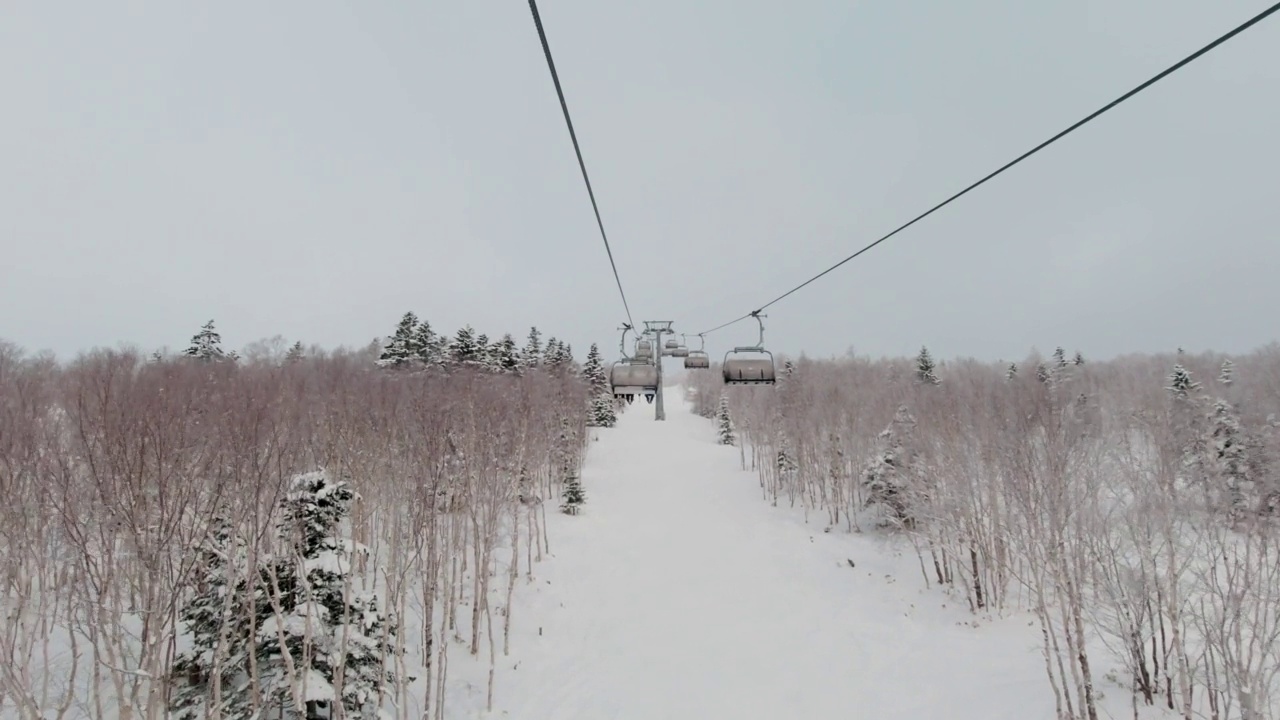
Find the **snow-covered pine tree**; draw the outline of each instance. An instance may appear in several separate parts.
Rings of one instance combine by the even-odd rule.
[[[916,359],[916,378],[918,383],[930,385],[938,385],[940,381],[935,372],[936,366],[929,352],[926,347],[922,346],[921,350]]]
[[[416,354],[416,340],[415,336],[418,326],[418,320],[416,315],[411,311],[406,312],[398,324],[392,336],[388,339],[378,360],[377,365],[384,368],[406,368]]]
[[[396,682],[395,659],[401,652],[396,618],[381,611],[376,593],[362,590],[351,576],[353,555],[367,550],[340,536],[340,524],[348,518],[355,493],[347,482],[332,480],[325,470],[295,476],[285,500],[278,529],[281,544],[289,554],[276,559],[271,565],[275,572],[270,613],[259,628],[257,655],[261,689],[285,718],[303,718],[294,704],[294,683],[300,685],[300,698],[305,704],[305,717],[314,717],[335,702],[340,702],[347,717],[377,717],[384,688]],[[294,669],[291,676],[282,658],[287,651]]]
[[[1209,417],[1212,466],[1221,495],[1221,507],[1234,522],[1244,517],[1248,510],[1249,504],[1248,493],[1253,488],[1247,473],[1251,462],[1237,412],[1226,400],[1218,399]]]
[[[195,592],[182,607],[179,615],[182,626],[191,639],[190,648],[176,655],[169,679],[172,689],[168,707],[174,720],[202,720],[213,715],[213,679],[218,678],[221,713],[223,717],[241,717],[236,709],[248,709],[247,682],[248,664],[246,654],[249,636],[245,610],[250,593],[246,592],[247,545],[223,515],[217,515],[212,519],[207,536],[195,549]]]
[[[578,515],[582,505],[585,504],[586,498],[579,474],[575,468],[563,481],[561,512],[571,515]]]
[[[561,344],[562,354],[565,372],[575,374],[581,370],[574,357],[571,345],[562,341]]]
[[[1006,380],[1013,380],[1017,377],[1018,371],[1018,367],[1016,363],[1010,363],[1007,369],[1006,374]]]
[[[519,372],[521,365],[518,349],[512,336],[508,333],[503,336],[501,340],[493,344],[493,362],[497,372],[514,374]]]
[[[479,333],[476,338],[476,366],[489,372],[497,373],[497,365],[495,355],[495,349],[486,333]]]
[[[305,351],[301,342],[297,340],[290,348],[286,354],[285,358],[285,362],[289,364],[297,363],[305,358]]]
[[[789,359],[784,362],[783,370],[783,374],[785,378],[790,378],[794,376],[795,370],[795,364]]]
[[[475,367],[481,362],[482,358],[475,331],[471,326],[467,325],[457,331],[449,347],[450,360],[454,365],[464,367]]]
[[[150,357],[150,361],[153,363],[159,363],[165,361],[165,356],[162,350],[155,350]]]
[[[1210,451],[1207,445],[1205,398],[1201,391],[1201,384],[1180,364],[1176,364],[1168,377],[1166,389],[1170,395],[1172,407],[1171,420],[1175,440],[1181,448],[1182,458],[1182,479],[1185,485],[1202,488],[1207,498],[1209,493],[1207,478],[1210,468]]]
[[[795,478],[799,467],[788,436],[784,431],[781,436],[777,453],[775,467],[780,487],[794,487]]]
[[[871,460],[863,474],[864,505],[882,505],[893,522],[908,525],[914,521],[910,498],[911,484],[910,473],[914,458],[908,448],[915,425],[915,420],[905,406],[900,406],[891,422],[877,437],[878,452]]]
[[[1052,381],[1052,376],[1047,366],[1042,362],[1037,364],[1036,373],[1036,379],[1043,384],[1048,384]]]
[[[736,444],[736,439],[733,431],[733,427],[728,400],[727,396],[722,395],[720,399],[715,418],[716,419],[718,436],[718,444],[731,446]]]
[[[566,370],[568,363],[568,359],[565,354],[565,349],[563,344],[556,338],[552,337],[548,339],[542,361],[543,367],[553,374],[558,374]]]
[[[1054,367],[1058,369],[1066,368],[1068,364],[1065,353],[1065,349],[1059,345],[1055,350],[1052,356],[1054,361]]]
[[[610,386],[603,361],[597,345],[593,343],[589,350],[582,368],[582,378],[588,385],[593,395],[607,394],[610,390]]]
[[[1218,382],[1224,385],[1228,386],[1232,385],[1234,378],[1234,366],[1232,360],[1229,358],[1225,358],[1221,366],[1220,374],[1218,378]]]
[[[204,362],[211,362],[229,359],[227,354],[221,347],[221,337],[214,327],[214,321],[210,319],[192,339],[190,347],[184,352],[185,356]]]
[[[1184,402],[1194,399],[1201,386],[1181,364],[1176,364],[1168,378],[1169,384],[1166,388],[1170,393],[1175,401]]]
[[[1073,364],[1077,366],[1081,366],[1085,364],[1085,359],[1080,351],[1076,351],[1073,360]]]
[[[539,366],[542,361],[542,354],[541,333],[535,326],[530,329],[526,344],[521,353],[521,358],[523,366],[527,368],[531,368]]]
[[[588,424],[595,427],[614,427],[617,420],[615,402],[612,396],[607,393],[597,393],[592,395],[589,407],[589,415]]]
[[[408,348],[413,360],[415,360],[417,365],[424,367],[439,367],[445,362],[444,351],[446,339],[438,336],[428,320],[422,319],[413,330]]]

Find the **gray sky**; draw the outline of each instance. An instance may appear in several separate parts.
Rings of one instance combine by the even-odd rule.
[[[31,349],[50,348],[65,356],[94,345],[181,346],[211,316],[232,348],[277,333],[309,343],[362,345],[411,309],[449,332],[466,322],[494,336],[537,325],[583,349],[594,340],[613,350],[622,311],[525,2],[343,2],[2,3],[0,16],[0,336]],[[881,235],[1265,7],[1270,0],[917,1],[545,0],[540,7],[635,318],[666,318],[692,333],[742,315]],[[905,354],[926,343],[940,357],[1008,358],[1061,344],[1094,357],[1170,349],[1244,351],[1276,339],[1280,260],[1280,17],[1273,17],[1034,158],[769,310],[767,341],[783,352]],[[755,339],[745,322],[708,339],[712,352]]]

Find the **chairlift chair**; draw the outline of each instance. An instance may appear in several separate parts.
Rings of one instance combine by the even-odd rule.
[[[614,363],[610,369],[610,383],[614,397],[621,397],[630,402],[637,395],[651,396],[657,392],[658,386],[658,368],[654,364],[634,358],[630,358]]]
[[[709,355],[706,352],[698,350],[690,350],[684,360],[684,367],[687,369],[709,369],[710,365]]]
[[[687,350],[684,356],[684,367],[687,369],[709,369],[710,365],[709,355],[705,352],[705,340],[700,333],[700,348],[697,350]]]
[[[635,358],[648,361],[652,361],[654,357],[653,341],[641,339],[636,342]]]
[[[658,369],[651,361],[638,357],[627,357],[626,352],[626,332],[634,332],[630,325],[623,324],[620,345],[621,359],[610,366],[609,377],[613,397],[625,399],[629,404],[634,401],[636,395],[642,394],[649,397],[656,392],[658,381]],[[638,351],[642,344],[649,341],[640,341],[636,343]]]
[[[673,357],[683,358],[688,356],[689,351],[684,341],[678,342],[673,339],[665,343],[667,350],[663,354]],[[685,337],[683,334],[681,337]]]
[[[751,313],[760,325],[759,342],[753,346],[739,346],[726,353],[722,366],[725,385],[772,385],[776,383],[776,370],[772,353],[763,347],[763,324],[758,313]],[[731,357],[737,355],[742,355],[748,353],[754,354],[758,357]]]

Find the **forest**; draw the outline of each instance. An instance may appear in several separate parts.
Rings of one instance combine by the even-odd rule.
[[[566,345],[532,329],[524,348],[515,352],[509,335],[494,344],[468,327],[445,339],[410,312],[381,347],[331,352],[270,342],[243,356],[225,349],[211,320],[180,354],[95,349],[65,363],[0,343],[0,554],[5,620],[0,637],[0,715],[27,718],[385,717],[444,718],[451,655],[488,656],[492,699],[495,659],[509,652],[512,595],[518,585],[532,581],[551,540],[545,532],[546,502],[571,514],[586,499],[576,477],[585,452],[591,382]]]
[[[1105,684],[1130,691],[1135,719],[1141,706],[1162,706],[1183,718],[1273,719],[1280,708],[1280,361],[1280,345],[1241,356],[1202,355],[1128,356],[1097,363],[1059,348],[1047,359],[1035,353],[1021,363],[937,362],[925,347],[915,359],[787,360],[775,388],[724,387],[714,373],[691,373],[687,389],[698,413],[717,422],[719,442],[739,445],[743,467],[757,470],[764,500],[798,509],[829,532],[883,532],[900,538],[919,557],[921,583],[946,589],[982,618],[1027,610],[1038,620],[1046,675],[1061,718],[1098,720],[1097,700]],[[1103,678],[1094,659],[1106,653],[1123,660],[1124,676]]]

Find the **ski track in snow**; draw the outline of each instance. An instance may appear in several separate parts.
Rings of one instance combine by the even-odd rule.
[[[570,517],[550,512],[551,558],[535,567],[535,581],[517,588],[511,656],[500,658],[494,711],[473,716],[526,720],[705,720],[759,718],[798,720],[841,717],[1029,720],[1054,717],[1052,694],[1044,677],[1037,632],[1022,616],[967,627],[973,617],[936,589],[926,591],[914,554],[896,555],[885,541],[836,529],[824,535],[825,515],[812,516],[806,525],[799,509],[775,508],[763,499],[755,472],[741,470],[739,449],[715,445],[713,424],[689,412],[678,387],[668,392],[668,421],[654,422],[652,406],[638,402],[621,415],[616,429],[596,429],[582,476],[588,499],[581,515]]]

